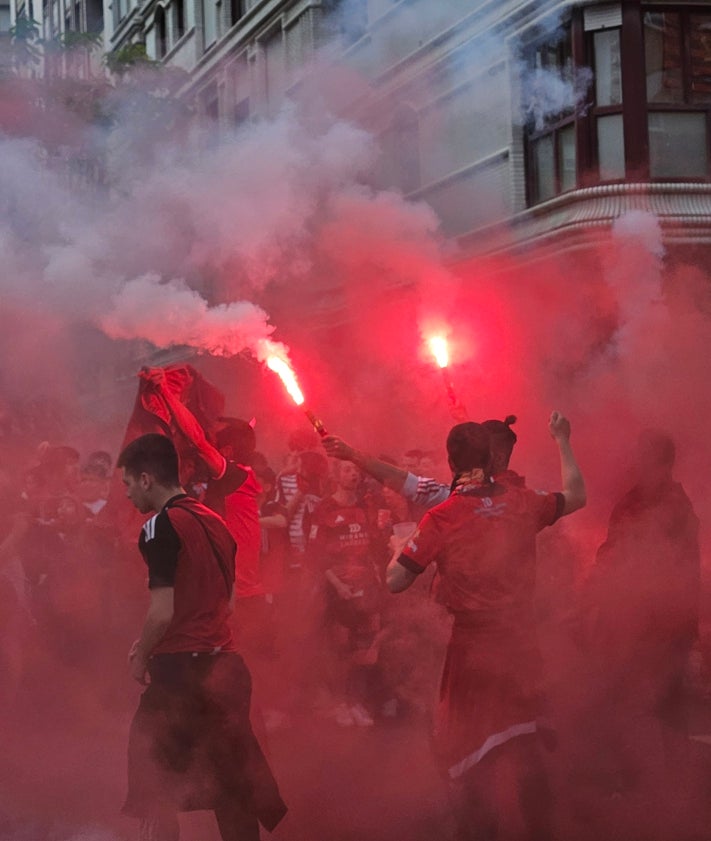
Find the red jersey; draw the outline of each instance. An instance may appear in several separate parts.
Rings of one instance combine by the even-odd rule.
[[[439,598],[452,613],[459,614],[515,608],[531,604],[535,583],[536,552],[535,538],[538,531],[554,523],[562,513],[564,502],[562,494],[541,493],[513,485],[494,484],[459,487],[447,500],[426,513],[401,556],[401,562],[413,572],[422,572],[432,561],[437,563],[440,580]]]
[[[356,584],[375,574],[371,556],[371,537],[365,510],[359,504],[343,506],[332,497],[328,497],[319,504],[312,515],[309,542],[313,550],[321,569],[330,570],[342,581],[347,584]]]
[[[216,650],[235,651],[229,622],[235,573],[235,544],[222,519],[209,509],[184,494],[171,499],[161,511],[144,524],[139,540],[139,547],[148,567],[150,588],[169,587],[174,588],[174,612],[172,620],[163,638],[153,650],[152,654],[175,653],[188,651],[207,652]]]
[[[258,497],[262,489],[251,467],[242,467],[247,473],[247,477],[239,487],[225,497],[225,520],[229,529],[237,544],[238,549],[235,590],[237,598],[241,598],[264,594],[265,590],[261,578],[260,566],[261,534],[259,519]]]

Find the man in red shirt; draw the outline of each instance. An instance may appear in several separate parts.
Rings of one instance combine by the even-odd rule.
[[[129,789],[123,812],[142,819],[142,838],[158,841],[176,841],[179,836],[178,811],[214,809],[223,841],[259,841],[259,821],[271,831],[287,811],[250,724],[251,677],[233,642],[229,619],[232,609],[235,574],[235,544],[221,517],[186,495],[179,483],[177,454],[171,440],[159,434],[147,434],[129,444],[118,459],[129,499],[141,513],[157,512],[142,528],[138,546],[147,565],[150,606],[139,638],[128,653],[132,676],[146,686],[131,726],[128,755]]]
[[[446,445],[456,488],[448,500],[429,511],[400,555],[389,562],[387,584],[391,592],[405,591],[432,562],[437,562],[440,598],[454,618],[444,669],[435,732],[436,752],[451,786],[461,839],[497,839],[507,830],[506,838],[549,839],[550,831],[548,811],[549,797],[537,750],[536,735],[542,713],[541,668],[533,611],[537,532],[586,504],[584,482],[570,447],[570,423],[554,411],[548,427],[560,450],[563,491],[557,494],[538,493],[520,486],[490,481],[490,436],[482,424],[462,423],[450,430]],[[502,826],[520,808],[519,826]]]
[[[342,700],[335,710],[336,721],[343,726],[372,726],[374,722],[367,708],[370,686],[378,656],[378,633],[380,629],[380,584],[373,556],[374,547],[365,508],[358,500],[357,491],[361,476],[360,470],[351,462],[341,461],[336,464],[336,491],[321,502],[312,515],[309,545],[318,574],[322,575],[326,598],[326,621],[341,649],[341,660],[346,662],[345,686],[333,687]]]

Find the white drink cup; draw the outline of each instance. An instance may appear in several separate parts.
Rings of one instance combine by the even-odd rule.
[[[417,523],[413,522],[403,522],[401,523],[397,523],[392,526],[393,532],[393,536],[400,541],[406,541],[411,537],[417,527]]]

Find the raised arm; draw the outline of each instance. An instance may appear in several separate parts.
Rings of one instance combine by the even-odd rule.
[[[408,475],[407,471],[386,462],[377,459],[353,448],[341,439],[332,435],[324,438],[322,442],[328,456],[342,460],[351,461],[379,482],[397,492],[401,493]]]
[[[570,443],[571,427],[569,420],[555,410],[551,415],[549,422],[549,432],[559,446],[561,469],[562,493],[565,499],[564,516],[584,507],[587,500],[584,480],[576,460]]]
[[[226,460],[214,446],[207,440],[203,428],[192,413],[165,385],[165,371],[160,368],[144,368],[139,375],[152,385],[165,401],[176,425],[180,431],[191,442],[206,465],[212,478],[221,478],[225,471],[226,465]]]

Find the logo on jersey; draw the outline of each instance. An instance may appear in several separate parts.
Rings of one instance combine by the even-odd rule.
[[[159,514],[157,514],[152,517],[144,524],[142,528],[145,542],[149,542],[151,540],[155,538],[156,520]]]

